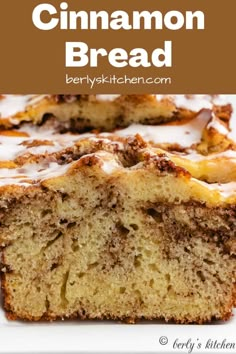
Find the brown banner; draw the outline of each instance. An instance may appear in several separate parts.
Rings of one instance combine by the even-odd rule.
[[[120,0],[116,1],[94,0],[87,1],[69,0],[65,2],[56,0],[20,0],[2,0],[0,13],[1,49],[0,82],[0,92],[5,93],[171,93],[236,93],[235,71],[236,53],[234,46],[236,4],[235,0],[216,1],[208,0],[148,0],[144,1],[132,0]],[[96,14],[102,10],[101,17],[96,21]],[[143,11],[147,11],[142,18],[138,15]],[[191,19],[191,13],[197,15]]]

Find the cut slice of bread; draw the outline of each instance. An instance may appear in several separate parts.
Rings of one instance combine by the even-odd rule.
[[[1,225],[0,232],[2,283],[5,308],[9,318],[31,320],[54,320],[58,318],[117,319],[132,322],[142,319],[158,319],[173,320],[179,323],[202,323],[217,319],[227,320],[230,316],[235,299],[236,255],[236,182],[220,183],[208,183],[195,177],[176,161],[176,157],[150,146],[138,136],[122,139],[114,136],[109,138],[88,137],[77,142],[74,147],[47,155],[30,157],[13,169],[1,169],[0,190]]]
[[[227,320],[231,315],[236,296],[236,149],[234,135],[229,130],[232,107],[218,96],[202,95],[92,95],[2,95],[0,99],[0,233],[1,275],[4,303],[8,318],[30,320],[54,320],[60,318],[115,319],[133,322],[143,318],[173,320],[178,323],[203,323],[216,319]]]

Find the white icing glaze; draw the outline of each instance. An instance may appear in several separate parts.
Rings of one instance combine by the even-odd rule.
[[[110,174],[114,172],[116,170],[121,168],[120,164],[113,158],[114,159],[111,159],[103,160],[102,169],[106,174]]]
[[[196,95],[163,95],[157,94],[159,95],[154,95],[158,101],[165,99],[169,99],[175,104],[177,108],[181,108],[189,110],[195,112],[199,112],[202,108],[208,109],[212,109],[214,105],[226,105],[228,102],[226,95],[204,95],[200,94]],[[95,96],[98,101],[103,101],[112,102],[121,96],[117,94],[103,94]]]
[[[72,163],[65,165],[60,165],[55,162],[48,162],[44,161],[43,163],[35,164],[27,164],[20,168],[12,169],[2,168],[0,171],[0,186],[9,185],[17,185],[30,186],[32,181],[35,183],[42,181],[46,179],[57,177],[64,174],[68,170]]]
[[[96,95],[96,99],[99,101],[107,101],[111,102],[114,101],[122,95],[114,94],[99,94],[101,95]]]
[[[3,137],[5,138],[0,137],[0,140],[2,144],[0,144],[0,161],[2,161],[15,160],[16,158],[25,154],[30,154],[34,155],[48,153],[56,152],[73,144],[71,143],[73,142],[66,144],[59,144],[54,142],[53,145],[41,145],[33,147],[27,147],[16,142],[19,141],[19,138],[9,138]],[[25,142],[29,142],[33,139],[26,139],[22,141]]]
[[[114,158],[114,155],[108,152],[103,151],[99,151],[95,153],[88,154],[82,157],[81,158],[80,160],[86,159],[89,157],[96,157],[101,160],[102,165],[101,167],[103,171],[107,174],[111,174],[112,173],[116,170],[121,168],[121,166],[119,162]]]
[[[53,146],[49,145],[43,145],[35,147],[32,147],[27,149],[27,153],[34,155],[44,154],[49,153],[47,154],[54,153],[59,151],[64,147],[58,144],[54,144]]]
[[[185,124],[174,125],[166,124],[155,126],[136,124],[131,125],[127,128],[116,131],[116,134],[123,137],[132,136],[136,134],[140,134],[145,140],[160,144],[166,143],[171,144],[178,144],[184,147],[189,147],[194,144],[199,143],[201,139],[203,130],[211,118],[211,111],[207,110],[203,110],[196,118],[192,120]]]
[[[33,184],[37,184],[47,179],[58,177],[64,175],[69,169],[76,161],[70,163],[65,165],[60,165],[56,162],[47,162],[47,160],[43,160],[42,162],[22,165],[22,167],[9,169],[7,168],[0,168],[0,186],[12,185],[29,186]],[[113,154],[103,151],[98,151],[98,152],[86,155],[81,157],[80,160],[86,159],[90,156],[94,156],[100,158],[102,163],[101,167],[104,172],[108,174],[112,173],[116,169],[120,168],[120,164],[114,158]]]
[[[221,123],[219,119],[218,119],[214,116],[211,121],[207,126],[207,130],[208,129],[212,128],[216,130],[221,134],[223,135],[227,135],[229,134],[229,130]]]
[[[189,150],[188,154],[180,154],[182,153],[176,154],[178,153],[173,154],[169,153],[170,156],[175,156],[183,158],[188,160],[195,161],[214,160],[221,158],[228,159],[232,160],[231,161],[236,163],[236,151],[230,150],[226,150],[228,151],[213,154],[205,156],[201,154],[200,154],[193,150]]]
[[[49,153],[57,152],[68,147],[72,146],[75,142],[85,138],[93,137],[96,135],[87,133],[74,135],[69,133],[63,134],[56,134],[53,130],[43,128],[35,126],[26,125],[18,130],[18,132],[25,133],[29,135],[28,137],[10,136],[0,136],[0,161],[14,160],[18,157],[29,153],[33,155]],[[44,144],[42,141],[42,145],[32,147],[22,144],[34,142],[34,140],[45,141],[43,140],[49,141],[50,145]]]
[[[25,140],[23,138],[15,137],[16,138],[4,137],[0,136],[0,161],[4,161],[11,160],[15,159],[21,152],[25,151],[25,147],[23,145],[19,145]]]
[[[118,141],[113,141],[106,138],[113,136],[112,135],[111,133],[102,133],[95,137],[90,137],[89,140],[92,141],[97,142],[101,142],[109,144],[115,146],[120,150],[122,150],[124,148],[124,144],[123,143]]]
[[[236,144],[236,116],[234,116],[232,120],[231,127],[231,131],[228,136],[229,136],[230,140],[231,138]]]
[[[236,195],[236,182],[222,183],[213,183],[211,184],[203,181],[197,180],[199,179],[192,178],[192,182],[193,181],[208,189],[208,190],[215,191],[219,192],[222,197],[226,199],[235,195]]]
[[[203,95],[197,94],[199,95],[155,95],[158,101],[159,100],[160,100],[168,98],[173,101],[177,108],[181,108],[189,110],[195,112],[199,112],[202,108],[208,109],[212,109],[213,105],[224,105],[228,103],[227,98],[225,95]]]
[[[0,117],[3,118],[7,118],[12,117],[18,113],[20,112],[24,112],[26,111],[28,106],[34,105],[47,96],[48,95],[3,95],[4,97],[0,99]]]

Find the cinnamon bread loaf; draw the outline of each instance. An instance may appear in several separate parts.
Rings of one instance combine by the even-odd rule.
[[[34,321],[64,318],[99,319],[113,319],[134,322],[140,319],[158,319],[173,320],[178,323],[202,323],[217,319],[227,320],[231,315],[236,296],[236,160],[235,143],[229,134],[229,119],[218,115],[208,107],[192,117],[171,118],[174,123],[153,127],[144,126],[136,132],[137,125],[105,133],[94,131],[84,134],[62,133],[57,120],[41,121],[41,126],[21,123],[18,128],[7,130],[6,124],[0,134],[0,232],[2,288],[4,296],[4,304],[8,318]],[[174,136],[172,128],[183,132]]]

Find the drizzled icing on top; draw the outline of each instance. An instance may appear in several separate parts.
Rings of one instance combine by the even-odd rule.
[[[207,129],[213,128],[214,129],[220,133],[220,134],[225,135],[225,136],[229,134],[229,130],[221,123],[219,119],[214,116],[213,117],[212,119],[207,126]]]
[[[226,199],[232,196],[235,196],[236,194],[236,182],[220,183],[210,183],[212,184],[193,178],[191,180],[198,184],[211,191],[220,193],[221,196]]]
[[[45,159],[37,163],[25,163],[22,167],[7,169],[9,168],[0,168],[0,187],[12,185],[16,186],[27,187],[38,184],[46,180],[59,177],[65,175],[73,166],[77,161],[72,162],[62,165],[54,161],[53,162],[49,159]],[[98,151],[93,153],[82,156],[79,160],[87,159],[91,157],[99,158],[100,162],[100,168],[104,173],[109,175],[120,169],[125,169],[111,152]],[[225,199],[236,196],[236,182],[222,183],[207,183],[192,177],[191,180],[193,184],[197,184],[211,192],[217,192],[221,198]],[[131,169],[127,169],[126,172],[132,171],[135,167],[134,165]]]
[[[216,121],[210,110],[203,110],[198,114],[196,118],[190,120],[184,123],[175,124],[174,122],[155,126],[136,124],[131,125],[127,128],[115,131],[117,135],[124,137],[132,136],[136,134],[140,134],[145,140],[153,142],[157,144],[178,144],[184,148],[189,147],[200,142],[202,137],[203,130],[207,127],[208,124],[212,124],[217,131],[222,134],[226,135],[230,132],[225,128],[225,126],[218,121]]]
[[[225,105],[229,103],[226,95],[203,95],[197,94],[199,95],[151,95],[159,101],[164,100],[162,99],[167,99],[173,102],[177,108],[187,109],[194,112],[198,112],[202,109],[212,109],[214,105]],[[106,101],[111,102],[117,100],[122,95],[106,94],[102,94],[100,95],[96,95],[96,99],[99,101]]]
[[[15,116],[18,113],[25,112],[29,106],[32,106],[36,104],[48,95],[1,95],[0,98],[0,118],[7,118]]]
[[[115,100],[121,96],[122,95],[114,94],[109,94],[105,95],[103,94],[99,94],[101,95],[96,95],[96,99],[99,101],[107,101],[111,102]]]
[[[13,185],[29,186],[45,179],[57,177],[64,174],[70,168],[71,164],[64,165],[62,166],[55,162],[50,162],[44,161],[43,163],[35,164],[27,164],[20,168],[13,169],[9,169],[5,168],[0,169],[0,186]]]
[[[168,153],[170,156],[174,156],[181,157],[181,158],[195,162],[215,160],[224,158],[225,160],[229,159],[236,164],[236,151],[232,150],[228,150],[221,152],[216,153],[206,156],[198,153],[194,150],[189,149],[186,153],[177,153],[175,152],[174,154]]]
[[[202,95],[198,94],[200,95],[156,95],[157,100],[170,99],[176,106],[176,107],[196,112],[200,111],[202,109],[212,109],[214,104],[215,105],[225,105],[229,103],[226,95]]]
[[[64,175],[70,168],[74,164],[76,164],[76,161],[72,162],[62,165],[57,162],[53,161],[53,162],[49,159],[45,159],[37,163],[25,163],[22,167],[14,168],[0,168],[0,187],[10,185],[17,185],[26,187],[33,184],[37,184],[47,179],[58,177]],[[121,168],[121,164],[116,160],[112,154],[104,151],[97,151],[99,152],[84,155],[78,160],[86,159],[90,157],[94,157],[100,159],[101,163],[101,169],[107,174],[111,174],[116,170]]]
[[[96,135],[87,133],[79,135],[80,134],[69,134],[71,133],[61,134],[55,133],[54,129],[45,129],[44,127],[30,126],[27,125],[16,131],[16,136],[10,136],[0,135],[0,161],[16,160],[16,158],[25,154],[30,154],[34,155],[57,152],[68,147],[72,146],[75,142],[85,138],[93,137]],[[22,136],[19,135],[22,133]]]
[[[221,134],[228,135],[228,130],[220,121],[213,116],[211,110],[213,104],[224,104],[219,97],[215,97],[203,95],[191,97],[187,97],[182,95],[174,95],[173,98],[177,106],[195,111],[202,109],[203,107],[207,109],[200,112],[194,119],[177,124],[173,123],[165,124],[157,126],[147,126],[139,124],[134,124],[127,128],[116,131],[116,135],[123,137],[133,136],[138,133],[146,140],[161,144],[165,143],[170,144],[177,144],[188,148],[195,144],[200,142],[204,128],[214,128]],[[79,135],[67,134],[58,134],[51,130],[28,125],[20,128],[17,132],[16,136],[0,136],[0,161],[13,160],[27,153],[35,155],[40,154],[57,152],[64,148],[72,146],[74,142],[84,138],[95,139],[98,137],[94,134],[83,134]],[[38,181],[62,175],[66,172],[73,163],[62,166],[55,162],[46,161],[46,158],[42,163],[26,164],[21,168],[8,169],[4,168],[0,168],[0,186],[9,185],[19,185],[28,186]],[[18,112],[24,111],[27,107],[37,103],[47,95],[28,95],[24,96],[16,95],[8,95],[0,99],[0,107],[1,117],[8,116],[13,116]],[[101,168],[105,173],[110,174],[116,170],[122,168],[116,160],[106,153],[102,152],[98,152],[91,155],[98,157],[102,161]],[[211,184],[196,180],[199,183],[210,190],[217,190],[223,197],[227,197],[234,193],[236,189],[236,182],[232,182],[225,184]],[[111,102],[119,97],[119,95],[97,95],[97,99]],[[235,160],[235,151],[228,151],[210,158],[226,157],[231,158]],[[199,161],[203,159],[201,156],[193,152],[182,157]],[[156,95],[157,99],[167,98],[165,96]],[[34,145],[34,141],[39,140],[41,143]],[[207,160],[211,157],[203,157]],[[102,135],[106,138],[106,133]]]

